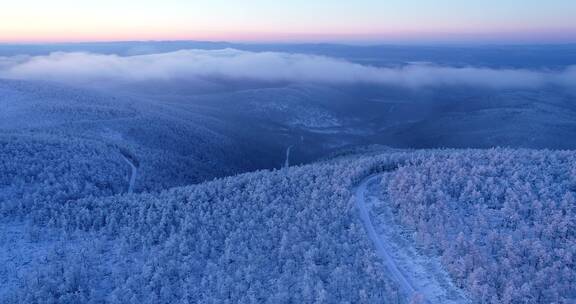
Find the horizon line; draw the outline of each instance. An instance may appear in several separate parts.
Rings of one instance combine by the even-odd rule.
[[[260,41],[250,40],[214,40],[192,39],[129,39],[113,40],[66,40],[44,41],[4,41],[0,40],[0,46],[19,45],[33,46],[52,45],[97,44],[104,44],[109,43],[113,44],[132,43],[199,43],[222,44],[227,44],[264,45],[268,44],[289,45],[334,45],[357,46],[364,46],[368,47],[373,46],[435,46],[484,46],[506,46],[539,45],[543,46],[576,45],[576,40],[568,40],[564,41],[558,40],[529,40],[521,41],[485,40],[470,40],[466,39],[460,40],[402,40],[394,41],[390,40],[374,41],[357,41],[335,40],[284,40],[272,41],[264,40]]]
[[[316,43],[380,45],[378,44],[499,44],[569,44],[576,43],[576,29],[568,28],[558,29],[532,29],[493,31],[464,31],[460,32],[442,31],[409,31],[391,32],[335,33],[265,32],[221,32],[169,33],[165,32],[147,33],[119,33],[113,34],[93,33],[75,36],[58,34],[48,35],[35,35],[31,33],[20,35],[0,35],[0,44],[48,44],[71,43],[142,42],[187,41],[225,43],[265,44],[270,43],[288,44],[301,43],[305,44]]]

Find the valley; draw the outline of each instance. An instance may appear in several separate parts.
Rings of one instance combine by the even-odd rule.
[[[546,63],[538,54],[523,53],[532,63],[509,59],[504,67],[486,49],[475,49],[465,58],[454,55],[463,49],[412,48],[413,55],[402,53],[403,48],[284,45],[241,45],[236,49],[221,49],[210,43],[197,50],[179,50],[176,43],[157,44],[168,53],[126,54],[131,43],[94,46],[93,53],[48,53],[47,45],[19,58],[0,57],[0,303],[506,303],[572,303],[576,298],[575,244],[576,134],[576,92],[571,85],[572,69],[564,64],[571,47]],[[76,69],[68,60],[103,63],[101,69]],[[436,64],[405,61],[413,57],[438,59]],[[303,51],[297,54],[283,52],[286,48]],[[377,57],[378,52],[387,52],[391,57]],[[68,46],[81,51],[87,45]],[[501,76],[503,85],[491,78]],[[139,72],[127,73],[136,66]]]

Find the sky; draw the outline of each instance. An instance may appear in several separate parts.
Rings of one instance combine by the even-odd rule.
[[[321,41],[370,43],[375,42],[444,42],[576,42],[576,1],[572,0],[356,0],[150,0],[0,0],[0,42],[67,42],[88,41],[165,40],[273,41]]]

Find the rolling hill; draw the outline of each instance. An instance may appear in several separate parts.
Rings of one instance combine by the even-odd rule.
[[[119,303],[230,302],[307,302],[316,303],[385,301],[404,303],[418,300],[433,303],[515,303],[519,301],[569,303],[575,297],[574,244],[575,156],[573,152],[498,149],[484,150],[435,150],[405,151],[374,148],[358,154],[352,153],[308,165],[271,171],[259,171],[196,185],[171,189],[155,194],[134,194],[99,198],[94,197],[36,206],[28,218],[27,228],[14,231],[12,223],[3,229],[4,245],[15,249],[3,255],[4,273],[11,274],[14,269],[21,269],[20,280],[9,279],[10,292],[4,290],[6,302],[83,301]],[[387,262],[377,252],[373,237],[385,241],[383,248],[390,256]],[[359,193],[355,187],[374,173],[381,180],[377,183],[372,182]],[[367,222],[357,204],[366,204],[368,221],[376,233],[369,237]],[[13,257],[21,251],[30,253],[27,260],[19,261]],[[399,277],[408,280],[412,289],[406,289]],[[20,262],[31,267],[15,267]]]

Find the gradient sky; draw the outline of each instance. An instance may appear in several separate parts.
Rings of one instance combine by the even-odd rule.
[[[0,42],[93,41],[118,40],[157,40],[190,39],[244,41],[328,41],[373,42],[396,41],[431,41],[576,42],[576,0],[570,0],[281,0],[84,0],[2,0],[0,8]]]

